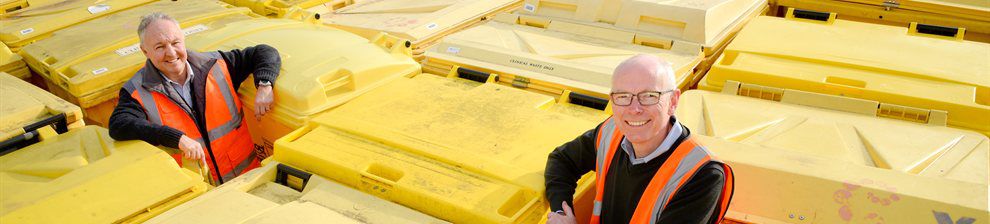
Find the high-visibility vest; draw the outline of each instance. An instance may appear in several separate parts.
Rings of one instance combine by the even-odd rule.
[[[144,76],[157,74],[145,74],[152,72],[147,68],[142,69],[124,85],[124,89],[141,104],[147,115],[149,122],[178,129],[191,138],[206,146],[205,141],[209,140],[209,151],[204,148],[212,180],[216,183],[219,176],[221,183],[228,181],[241,174],[259,166],[247,126],[244,120],[242,105],[233,87],[225,62],[216,55],[209,55],[215,62],[206,76],[205,96],[205,108],[201,108],[205,113],[205,121],[208,138],[204,139],[191,115],[164,93],[159,90],[150,90],[142,85]],[[182,155],[181,151],[171,155],[182,167]]]
[[[722,166],[725,172],[725,183],[718,201],[717,218],[713,219],[714,223],[720,223],[726,213],[733,191],[733,178],[731,168],[726,164],[718,160],[704,147],[697,144],[692,138],[688,137],[678,146],[661,166],[643,192],[629,223],[639,224],[656,223],[665,208],[678,190],[689,181],[695,173],[709,162],[713,162]],[[596,139],[597,160],[596,169],[597,183],[595,187],[596,194],[594,199],[593,210],[590,223],[596,224],[600,222],[605,181],[612,160],[616,151],[620,146],[623,136],[615,126],[614,119],[609,117],[602,125],[598,131]]]

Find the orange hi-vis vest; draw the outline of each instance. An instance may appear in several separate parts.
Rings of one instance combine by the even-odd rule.
[[[233,87],[226,64],[217,54],[205,54],[215,62],[208,73],[205,86],[205,108],[200,108],[205,112],[206,139],[202,134],[195,123],[191,113],[182,108],[165,93],[158,89],[144,86],[144,75],[160,75],[150,67],[150,62],[124,85],[124,89],[141,104],[147,115],[149,122],[178,129],[188,136],[206,146],[209,151],[204,152],[210,171],[210,175],[213,181],[218,184],[228,181],[241,174],[259,166],[247,126],[244,120],[242,105]],[[180,166],[182,165],[182,153],[171,154]],[[208,146],[204,143],[209,140]]]
[[[634,224],[651,224],[656,223],[663,211],[675,194],[697,171],[710,162],[720,164],[725,172],[725,183],[717,205],[717,218],[713,219],[714,223],[720,223],[724,217],[733,193],[733,178],[731,168],[726,164],[718,160],[704,147],[697,144],[692,138],[688,137],[678,146],[661,166],[645,189],[630,220]],[[596,169],[597,183],[595,187],[596,194],[594,199],[593,212],[590,223],[595,224],[600,223],[605,181],[611,162],[624,137],[615,126],[614,119],[609,117],[602,125],[598,131],[596,139],[597,160]]]

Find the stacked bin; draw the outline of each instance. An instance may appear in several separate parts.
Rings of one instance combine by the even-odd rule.
[[[331,12],[337,9],[359,2],[367,0],[222,0],[225,2],[236,6],[249,8],[256,13],[267,17],[280,18],[304,11],[311,11],[317,14]]]
[[[402,206],[347,187],[327,178],[311,174],[277,162],[266,161],[263,166],[244,174],[205,194],[161,214],[145,223],[276,223],[359,223],[382,224],[421,223],[440,224],[446,222]]]
[[[144,142],[136,141],[115,142],[109,137],[106,129],[94,126],[86,126],[44,140],[0,157],[0,196],[0,223],[139,223],[205,192],[208,186],[198,174],[178,167],[170,155]]]
[[[347,186],[454,223],[534,223],[540,221],[548,209],[544,196],[543,173],[549,152],[559,145],[592,128],[608,116],[603,110],[580,105],[580,99],[572,99],[569,91],[564,95],[549,95],[537,90],[513,87],[496,82],[498,75],[460,69],[437,74],[426,73],[394,80],[316,118],[309,124],[276,141],[273,159],[313,174],[333,179]],[[590,181],[583,181],[578,190],[586,193],[593,185]]]
[[[36,41],[49,37],[56,31],[70,27],[83,22],[113,14],[120,11],[155,2],[154,0],[107,0],[105,1],[64,1],[30,7],[15,11],[6,13],[0,16],[0,20],[3,24],[0,28],[0,40],[5,44],[15,53],[19,52],[22,47]]]
[[[48,38],[24,47],[22,54],[29,66],[44,78],[51,92],[82,107],[88,123],[106,127],[116,102],[121,86],[128,80],[143,66],[146,59],[141,51],[136,30],[141,17],[152,12],[165,12],[178,21],[187,37],[187,41],[195,39],[204,31],[218,29],[232,22],[250,20],[257,18],[249,10],[242,8],[234,8],[227,4],[208,1],[159,1],[150,4],[119,12],[111,16],[96,19],[55,32]]]
[[[8,74],[19,78],[23,80],[29,80],[31,76],[30,70],[29,70],[27,65],[23,61],[21,56],[12,52],[6,45],[0,45],[0,72],[4,72]]]
[[[847,20],[906,27],[912,22],[938,26],[962,28],[966,30],[966,39],[969,40],[990,43],[990,1],[980,0],[848,0],[771,0],[771,11],[767,14],[772,15],[784,16],[789,8],[793,8],[816,11],[838,13],[837,18]]]
[[[0,122],[0,149],[4,152],[25,146],[40,140],[40,135],[60,133],[84,126],[80,108],[16,77],[0,72]],[[48,130],[48,126],[53,127]]]
[[[791,223],[934,223],[943,220],[988,220],[988,174],[990,159],[990,139],[978,133],[936,124],[925,124],[883,117],[876,110],[880,103],[859,99],[792,90],[765,93],[733,81],[721,93],[699,90],[688,91],[680,97],[676,116],[700,142],[733,167],[735,179],[735,192],[728,217],[737,220],[760,223],[784,222]]]
[[[280,76],[274,83],[275,102],[272,109],[260,120],[252,118],[246,119],[254,142],[263,149],[262,158],[271,155],[271,147],[275,140],[302,126],[312,118],[372,89],[378,88],[390,80],[420,73],[420,65],[411,59],[408,41],[381,35],[369,40],[350,33],[316,24],[280,19],[235,22],[225,27],[206,32],[198,38],[188,38],[187,49],[199,51],[238,49],[264,43],[278,49],[282,59]],[[239,89],[245,115],[253,116],[256,91],[251,77]]]
[[[665,49],[688,49],[695,53],[703,55],[704,60],[691,66],[692,72],[681,89],[685,90],[696,83],[706,72],[739,30],[751,19],[767,11],[767,0],[680,0],[666,1],[644,0],[526,0],[522,9],[518,11],[521,24],[549,28],[555,26],[559,30],[564,30],[603,39],[615,40]]]
[[[494,15],[516,9],[521,5],[521,0],[491,0],[487,1],[463,0],[421,1],[417,0],[365,0],[330,12],[322,13],[321,17],[325,24],[351,32],[369,38],[383,32],[411,41],[414,57],[419,60],[425,50],[446,36],[490,19]]]
[[[786,18],[760,17],[751,22],[737,37],[699,85],[699,89],[720,91],[728,80],[773,92],[796,90],[851,97],[879,102],[877,113],[881,116],[917,122],[953,126],[990,135],[990,82],[990,44],[963,40],[961,34],[938,35],[919,33],[916,27],[897,27],[834,19],[836,14],[802,14],[792,9]]]

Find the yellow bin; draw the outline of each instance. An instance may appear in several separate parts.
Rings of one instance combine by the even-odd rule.
[[[108,135],[106,129],[94,126],[88,126],[62,134],[0,157],[0,206],[0,223],[138,223],[203,193],[208,188],[198,174],[179,168],[170,155],[146,143],[138,141],[115,142]]]
[[[263,158],[271,155],[272,143],[277,139],[302,126],[311,118],[381,85],[391,79],[418,74],[422,67],[411,59],[408,42],[382,35],[371,40],[340,30],[321,25],[281,19],[270,19],[238,22],[205,33],[200,37],[187,40],[187,48],[198,51],[238,49],[263,43],[278,49],[282,58],[282,70],[278,79],[274,82],[275,100],[272,110],[259,121],[253,117],[256,92],[252,78],[247,79],[239,90],[245,114],[254,142],[264,149]]]
[[[990,51],[990,44],[962,40],[956,38],[919,33],[912,29],[834,19],[834,14],[816,17],[809,13],[806,20],[792,13],[790,18],[760,17],[751,22],[737,37],[699,85],[699,89],[719,91],[728,80],[749,84],[784,89],[790,89],[851,97],[881,102],[877,109],[882,116],[893,117],[923,123],[947,121],[948,125],[990,134]]]
[[[988,219],[988,180],[990,169],[990,139],[978,133],[934,124],[924,124],[881,117],[875,110],[879,103],[858,99],[792,90],[774,93],[744,88],[744,84],[735,83],[721,93],[698,90],[688,91],[681,96],[676,116],[705,145],[733,167],[736,181],[735,191],[728,218],[749,222],[764,223],[780,222],[795,223],[944,223],[951,218],[948,223],[987,223]],[[772,99],[763,98],[773,94]]]
[[[329,179],[300,170],[288,165],[266,160],[265,165],[240,176],[198,197],[161,214],[144,223],[232,223],[364,223],[397,224],[404,223],[448,223],[402,206],[347,187]]]
[[[23,80],[29,80],[31,76],[30,71],[27,66],[23,61],[23,57],[19,55],[14,53],[4,44],[0,43],[0,72],[4,72],[19,78]]]
[[[369,38],[383,31],[397,37],[406,39],[411,41],[414,55],[420,55],[429,47],[445,36],[459,31],[489,19],[496,14],[516,9],[522,4],[520,0],[489,0],[485,1],[469,0],[448,0],[432,1],[410,0],[381,0],[359,2],[331,12],[323,13],[321,17],[326,24]]]
[[[328,12],[356,3],[354,2],[367,1],[365,0],[224,0],[222,1],[237,6],[249,8],[256,13],[264,16],[280,18],[294,13],[303,11],[303,9],[311,9],[316,13]]]
[[[32,7],[0,15],[0,23],[4,24],[0,28],[0,40],[15,52],[19,52],[20,48],[33,42],[53,35],[53,32],[90,20],[112,14],[119,11],[154,2],[154,0],[105,0],[101,1],[64,1],[36,7]],[[102,30],[99,34],[112,33],[112,31]]]
[[[250,20],[254,17],[249,10],[242,8],[235,8],[224,3],[208,1],[160,1],[80,24],[54,33],[52,37],[39,41],[24,48],[22,52],[28,65],[44,77],[51,92],[82,107],[88,123],[106,127],[123,83],[130,79],[144,64],[146,59],[139,47],[139,40],[136,30],[141,17],[152,12],[164,12],[178,20],[186,35],[187,42],[198,38],[203,32],[218,29],[236,21]]]
[[[895,1],[887,0],[771,0],[772,9],[771,15],[785,15],[787,8],[794,8],[817,11],[838,13],[837,18],[841,19],[873,23],[906,27],[913,22],[942,26],[966,28],[966,40],[990,42],[990,1],[982,0],[899,0]]]
[[[0,141],[6,141],[21,135],[35,131],[45,126],[52,125],[55,131],[62,132],[84,126],[82,118],[82,113],[79,107],[55,96],[31,84],[0,71],[0,119]],[[23,137],[31,137],[38,134],[37,132]]]
[[[608,98],[612,72],[621,61],[638,54],[653,54],[672,62],[680,88],[685,89],[692,83],[692,70],[702,58],[698,45],[684,42],[674,42],[673,49],[663,49],[634,44],[631,33],[616,32],[601,28],[570,23],[529,24],[522,19],[528,15],[500,14],[492,21],[448,36],[425,53],[424,71],[444,74],[455,65],[475,66],[476,70],[495,69],[501,76],[498,82],[534,89],[545,89],[552,95],[560,95],[562,88],[604,99]],[[587,34],[600,34],[605,36],[595,37],[583,36]]]
[[[448,76],[424,74],[392,81],[316,118],[308,125],[276,141],[273,159],[339,182],[350,187],[454,223],[535,223],[544,217],[548,207],[544,197],[544,182],[543,175],[548,153],[561,144],[592,128],[608,116],[604,111],[575,104],[571,101],[495,83],[496,76],[488,74],[486,79],[459,78],[457,71]],[[590,183],[581,183],[580,191],[590,190]]]

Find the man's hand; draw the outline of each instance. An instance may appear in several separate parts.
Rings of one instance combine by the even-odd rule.
[[[548,215],[548,219],[547,224],[573,224],[577,223],[575,216],[570,206],[569,207],[565,200],[562,205],[563,214],[552,212]]]
[[[199,160],[203,161],[205,165],[205,157],[203,147],[200,143],[189,137],[183,134],[180,138],[178,145],[183,154],[183,157],[190,159]]]
[[[259,86],[257,90],[256,100],[255,105],[255,113],[256,119],[260,120],[266,113],[270,111],[273,103],[273,99],[274,99],[272,86]]]

